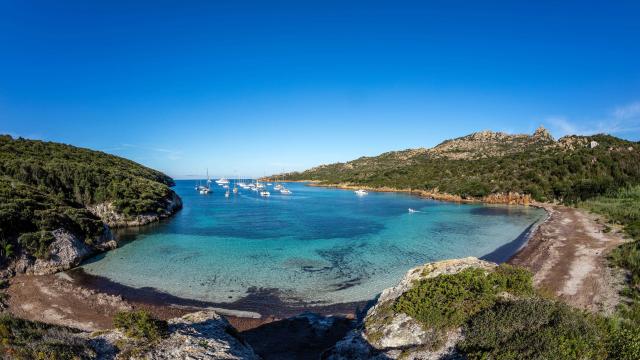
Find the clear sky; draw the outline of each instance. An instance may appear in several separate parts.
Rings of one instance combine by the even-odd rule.
[[[179,178],[204,174],[206,167],[214,176],[255,176],[381,153],[390,150],[434,145],[443,140],[483,129],[529,133],[543,123],[556,137],[571,133],[606,132],[632,140],[640,140],[640,1],[383,1],[106,1],[0,1],[0,133],[68,143],[124,156]]]

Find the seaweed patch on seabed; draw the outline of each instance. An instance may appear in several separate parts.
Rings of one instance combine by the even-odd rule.
[[[326,261],[319,260],[299,257],[291,257],[284,261],[283,264],[286,267],[300,269],[305,272],[311,273],[329,271],[334,267],[330,265],[328,265]]]
[[[335,291],[344,290],[353,287],[362,283],[362,278],[357,278],[351,279],[338,284],[335,284],[333,288],[330,290]]]
[[[323,301],[307,302],[296,296],[292,291],[270,288],[249,287],[245,296],[235,301],[223,303],[198,300],[178,297],[151,287],[135,288],[114,282],[104,277],[87,274],[80,267],[67,272],[78,286],[98,291],[112,295],[120,295],[127,301],[146,304],[171,307],[178,306],[195,310],[214,307],[232,310],[251,311],[267,316],[285,317],[294,316],[304,311],[312,311],[319,314],[347,314],[352,313],[358,308],[362,308],[368,301],[363,301],[335,304],[328,304]]]
[[[331,249],[323,250],[317,250],[317,252],[320,256],[331,264],[330,271],[331,269],[334,273],[335,280],[340,283],[344,283],[344,279],[350,279],[357,278],[360,282],[370,277],[370,273],[367,269],[373,269],[373,264],[364,260],[362,256],[356,256],[358,251],[364,251],[365,247],[360,244],[353,244],[355,245],[335,247]]]

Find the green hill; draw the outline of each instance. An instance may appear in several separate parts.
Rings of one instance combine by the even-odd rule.
[[[323,165],[301,172],[285,174],[287,180],[308,180],[319,181],[323,184],[355,185],[375,188],[386,187],[401,189],[436,191],[471,198],[480,198],[491,194],[513,192],[530,195],[535,199],[541,201],[559,200],[567,202],[573,202],[601,194],[610,193],[621,187],[640,184],[640,144],[607,135],[579,136],[567,136],[555,141],[544,128],[540,128],[532,135],[513,135],[497,132],[484,131],[444,142],[431,149],[426,148],[389,152],[373,157],[363,157],[349,162]]]
[[[162,173],[122,158],[104,153],[57,143],[13,138],[5,135],[0,137],[0,240],[2,260],[21,250],[37,257],[46,256],[48,247],[53,240],[51,231],[62,228],[82,239],[89,245],[105,231],[104,223],[110,223],[115,217],[123,224],[141,217],[155,219],[169,215],[180,207],[180,200],[170,187],[174,185],[173,180]],[[97,213],[93,206],[103,204],[113,213],[110,219],[105,218],[105,212]]]

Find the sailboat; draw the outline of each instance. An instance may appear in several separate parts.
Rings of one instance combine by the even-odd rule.
[[[206,186],[199,186],[199,193],[205,195],[209,194],[211,191],[210,185],[211,181],[208,174],[208,168],[207,170],[207,177]]]

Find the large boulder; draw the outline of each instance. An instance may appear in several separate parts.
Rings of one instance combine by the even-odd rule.
[[[182,317],[172,319],[168,321],[168,333],[166,337],[155,343],[149,344],[141,343],[134,339],[129,339],[120,330],[115,330],[89,335],[89,342],[98,355],[99,359],[142,359],[153,360],[186,359],[193,360],[216,359],[247,360],[260,359],[253,350],[240,336],[224,317],[212,310],[206,310],[188,314]]]
[[[17,261],[16,268],[20,272],[25,272],[36,275],[42,275],[55,273],[61,271],[67,270],[80,264],[80,262],[98,251],[102,251],[113,248],[117,246],[114,240],[105,237],[97,240],[96,245],[90,246],[73,234],[62,228],[52,231],[52,234],[55,239],[49,247],[49,251],[48,256],[44,259],[30,259],[24,257]]]

